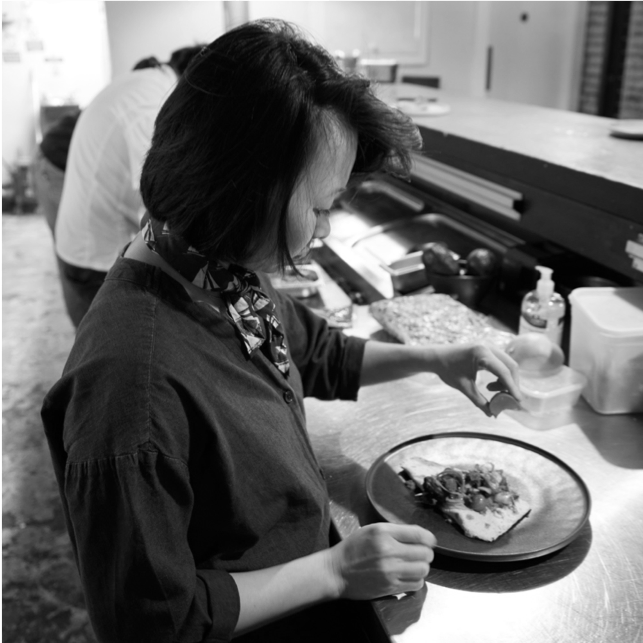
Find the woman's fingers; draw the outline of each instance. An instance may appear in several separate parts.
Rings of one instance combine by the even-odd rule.
[[[406,525],[390,523],[382,523],[381,525],[387,532],[391,536],[401,543],[414,544],[423,545],[427,547],[432,548],[437,545],[437,540],[433,533],[417,525]]]
[[[430,570],[430,563],[415,563],[413,564],[400,565],[397,571],[398,583],[405,583],[416,584],[419,582],[423,582],[429,574]]]
[[[426,582],[425,579],[421,579],[421,580],[415,583],[409,583],[408,586],[403,586],[400,592],[414,592],[419,591],[424,588]]]
[[[459,376],[451,380],[444,378],[446,382],[457,388],[470,399],[472,403],[480,409],[489,417],[493,415],[489,407],[489,402],[479,389],[476,381],[477,371],[484,370],[496,376],[498,380],[486,387],[490,390],[507,391],[519,401],[523,399],[523,395],[520,390],[518,384],[519,371],[516,362],[508,355],[499,349],[482,345],[475,345],[464,349],[468,352],[470,368],[460,372]]]
[[[380,596],[419,589],[428,573],[434,556],[433,549],[436,543],[435,536],[428,531],[416,525],[399,525],[388,523],[376,523],[363,527],[330,550],[333,572],[340,596],[356,599],[371,599]]]
[[[456,383],[453,382],[449,383],[456,388],[466,396],[473,404],[484,412],[488,416],[492,416],[488,408],[488,400],[479,390],[474,379],[470,377],[461,377]]]
[[[404,525],[389,523],[377,523],[377,526],[372,526],[373,529],[378,531],[381,538],[380,543],[383,555],[391,559],[413,563],[420,561],[428,564],[433,561],[434,555],[433,548],[437,545],[437,540],[431,532],[417,525]]]
[[[437,357],[438,367],[435,371],[445,383],[460,391],[488,416],[492,415],[490,411],[487,399],[478,388],[476,383],[478,371],[485,370],[497,377],[501,387],[497,389],[507,391],[518,400],[522,400],[523,396],[518,385],[519,372],[517,363],[502,350],[481,344],[462,346],[442,346],[433,348],[432,354]]]
[[[434,558],[434,550],[423,545],[418,545],[404,544],[400,543],[398,548],[391,551],[391,556],[398,560],[411,563],[420,562],[424,562],[428,564],[432,562]]]
[[[481,360],[481,367],[495,375],[504,388],[495,390],[506,390],[514,397],[519,400],[523,400],[523,395],[518,386],[519,378],[519,371],[517,363],[507,354],[497,349],[489,349],[489,353]]]

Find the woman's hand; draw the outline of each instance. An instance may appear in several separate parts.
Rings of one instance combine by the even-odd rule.
[[[508,354],[499,349],[480,344],[466,345],[436,345],[421,347],[373,341],[366,342],[361,375],[361,385],[369,385],[393,380],[423,372],[435,373],[447,384],[460,391],[487,415],[491,416],[487,400],[479,390],[476,384],[477,375],[480,370],[488,371],[497,377],[497,381],[488,386],[488,390],[507,391],[518,400],[522,400],[523,396],[518,386],[518,365]]]
[[[460,391],[489,416],[491,415],[487,400],[478,389],[476,381],[478,371],[487,370],[499,379],[488,386],[489,390],[501,391],[507,391],[520,402],[523,396],[518,386],[518,365],[508,354],[501,350],[483,345],[446,345],[432,348],[436,360],[431,369],[447,384]]]
[[[333,547],[269,568],[246,572],[231,572],[239,592],[240,612],[235,631],[237,635],[310,606],[338,598],[369,599],[421,589],[429,571],[436,539],[430,532],[416,525],[401,525],[378,523],[361,528]]]
[[[416,525],[401,525],[385,523],[377,523],[363,527],[329,550],[330,572],[339,598],[358,599],[373,599],[377,597],[422,589],[434,557],[433,548],[436,544],[436,540],[432,533]]]

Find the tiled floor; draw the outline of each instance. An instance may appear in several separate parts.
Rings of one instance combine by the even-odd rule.
[[[56,484],[40,419],[40,407],[45,393],[58,378],[73,341],[73,328],[64,311],[50,233],[41,214],[2,215],[3,307],[2,311],[3,333],[2,383],[3,387],[3,435],[2,468],[3,500],[3,583],[2,642],[7,643],[89,643],[95,641],[84,609],[81,589],[61,511]]]

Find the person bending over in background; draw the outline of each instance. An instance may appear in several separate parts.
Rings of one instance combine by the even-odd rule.
[[[57,216],[61,198],[68,155],[72,136],[75,126],[80,115],[80,110],[74,114],[67,114],[54,123],[44,134],[37,150],[31,169],[34,185],[34,190],[40,211],[44,214],[48,226],[54,236]],[[143,59],[136,63],[131,70],[136,70],[159,67],[163,64],[152,56]]]
[[[116,79],[96,96],[80,115],[71,139],[63,188],[55,226],[55,245],[65,305],[74,326],[78,326],[119,253],[136,233],[143,210],[139,189],[140,172],[144,156],[151,142],[154,120],[161,106],[192,58],[202,47],[197,46],[179,49],[172,54],[167,64],[161,64],[152,57],[139,62],[136,69]]]
[[[331,544],[328,491],[306,430],[304,397],[356,400],[360,386],[433,371],[488,414],[486,401],[475,384],[477,370],[488,369],[517,398],[516,365],[504,352],[481,346],[413,347],[346,336],[295,299],[274,290],[266,273],[292,266],[308,253],[312,242],[329,234],[329,207],[348,182],[375,171],[408,174],[411,150],[421,145],[417,129],[407,116],[376,99],[368,80],[341,72],[332,57],[282,21],[260,21],[236,27],[212,43],[195,59],[161,109],[140,179],[146,212],[141,231],[116,262],[79,329],[62,377],[45,398],[42,415],[91,620],[99,641],[118,643],[222,641],[328,642],[363,641],[353,620],[354,601],[421,589],[433,558],[434,535],[416,525],[368,524],[337,544]]]

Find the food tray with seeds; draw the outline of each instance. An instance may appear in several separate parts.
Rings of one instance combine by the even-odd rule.
[[[514,336],[512,333],[494,327],[490,317],[472,310],[448,295],[434,293],[403,296],[377,301],[370,305],[370,313],[386,331],[401,342],[410,345],[483,343],[503,349]]]

